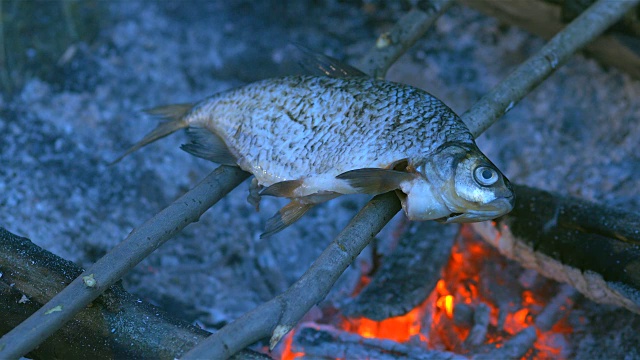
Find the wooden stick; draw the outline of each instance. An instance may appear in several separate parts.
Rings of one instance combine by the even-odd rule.
[[[638,4],[640,0],[623,0],[619,1],[599,0],[590,7],[555,36],[539,51],[520,66],[465,113],[461,117],[476,138],[496,121],[558,68],[568,60],[570,56],[595,38],[624,15],[627,11]]]
[[[179,319],[173,318],[162,310],[135,297],[124,290],[120,284],[114,284],[103,294],[82,310],[68,323],[27,355],[32,358],[50,358],[53,354],[62,359],[143,358],[164,359],[168,360],[177,358],[201,340],[207,337],[210,333]],[[0,334],[6,333],[26,319],[81,274],[83,270],[74,263],[65,260],[37,246],[28,239],[19,237],[0,227],[0,307],[2,314],[0,325]],[[237,354],[243,359],[266,360],[268,356],[251,351],[243,351]]]
[[[194,188],[135,230],[124,240],[87,270],[26,320],[0,339],[0,359],[11,359],[18,358],[29,352],[66,323],[143,259],[187,225],[198,220],[203,213],[250,175],[236,167],[220,166]],[[92,281],[87,283],[86,277],[92,277]]]
[[[383,79],[391,65],[396,62],[398,58],[418,40],[453,3],[453,0],[432,0],[425,2],[429,5],[424,9],[414,9],[410,11],[399,20],[391,30],[380,35],[376,42],[375,46],[366,54],[361,64],[361,68],[365,73],[370,74],[376,78]]]
[[[337,279],[371,240],[400,209],[400,203],[395,193],[391,192],[374,197],[354,218],[327,248],[306,272],[284,293],[230,323],[188,352],[182,359],[200,359],[204,358],[225,359],[254,342],[271,336],[270,346],[272,350],[280,339],[290,331],[311,307],[321,301],[330,290]]]

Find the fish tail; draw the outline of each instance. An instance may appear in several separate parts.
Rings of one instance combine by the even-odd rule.
[[[176,104],[156,107],[151,109],[145,110],[148,114],[159,116],[162,121],[157,127],[138,142],[132,146],[123,154],[110,163],[108,165],[114,165],[126,156],[139,149],[157,140],[167,136],[181,129],[188,127],[188,123],[185,117],[193,107],[194,104],[186,103],[184,104]]]

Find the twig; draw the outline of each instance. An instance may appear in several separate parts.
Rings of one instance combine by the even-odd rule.
[[[324,298],[338,278],[370,241],[400,209],[400,203],[395,193],[391,192],[374,197],[352,220],[327,248],[307,271],[284,293],[235,320],[208,338],[186,354],[182,359],[226,359],[238,351],[255,342],[271,336],[270,347],[273,348],[281,338],[289,332],[309,309]]]
[[[426,2],[429,8],[422,10],[414,9],[409,12],[400,19],[391,30],[380,35],[376,42],[375,46],[366,54],[362,62],[361,69],[376,78],[383,79],[390,66],[427,31],[438,18],[442,14],[453,4],[453,0],[432,0]]]
[[[107,289],[143,259],[187,225],[198,220],[203,213],[250,175],[236,167],[220,166],[194,188],[135,230],[118,245],[77,278],[66,288],[26,320],[0,339],[0,359],[8,359],[19,358],[37,346]],[[91,287],[83,281],[83,276],[92,276],[95,282]]]
[[[464,346],[467,348],[471,348],[479,346],[485,342],[489,324],[490,322],[490,315],[491,311],[490,307],[483,302],[481,302],[475,309],[473,319],[474,324],[467,337],[464,342]]]
[[[535,318],[535,324],[538,329],[544,332],[549,331],[554,325],[566,312],[561,311],[570,307],[578,294],[574,288],[568,285],[562,285],[558,294],[553,297],[541,313]]]
[[[568,60],[570,56],[595,38],[624,15],[631,8],[638,4],[640,0],[623,0],[619,1],[599,0],[550,40],[543,48],[521,65],[497,86],[488,93],[470,109],[462,115],[462,118],[476,138],[496,121],[558,68]]]
[[[73,319],[26,356],[33,358],[51,358],[53,353],[58,358],[68,360],[78,359],[131,358],[175,359],[211,333],[169,315],[162,310],[135,297],[124,290],[120,284],[114,284],[103,294],[77,314]],[[82,269],[74,263],[65,260],[37,246],[28,239],[19,237],[0,227],[0,307],[2,314],[0,325],[0,334],[6,333],[36,311],[82,273]],[[244,351],[237,354],[240,359],[266,360],[270,358],[266,355],[250,351]]]
[[[571,286],[564,285],[556,296],[554,296],[541,313],[536,317],[535,326],[530,326],[517,333],[511,338],[503,343],[502,347],[494,349],[484,354],[476,354],[471,358],[475,360],[494,359],[517,359],[523,357],[535,343],[537,339],[537,333],[536,328],[542,332],[549,331],[560,318],[567,312],[564,311],[571,306],[571,302],[577,293]]]

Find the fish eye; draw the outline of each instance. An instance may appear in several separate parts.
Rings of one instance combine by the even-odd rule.
[[[494,184],[498,181],[499,177],[497,171],[489,167],[485,166],[479,166],[474,171],[474,176],[476,181],[481,185],[485,186],[489,186]]]

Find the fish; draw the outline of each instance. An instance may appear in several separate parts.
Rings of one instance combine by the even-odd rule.
[[[263,196],[288,197],[291,201],[268,220],[262,237],[271,236],[295,222],[314,206],[343,195],[361,193],[373,195],[393,191],[397,193],[408,220],[432,220],[445,223],[477,222],[494,219],[511,211],[514,207],[515,195],[509,180],[478,148],[472,135],[462,120],[444,103],[424,90],[404,84],[370,77],[361,71],[330,57],[308,51],[302,66],[316,73],[266,79],[212,95],[198,102],[161,106],[147,111],[165,120],[114,162],[150,143],[185,128],[191,141],[180,148],[193,155],[222,165],[237,166],[253,175],[248,200],[257,208]]]

